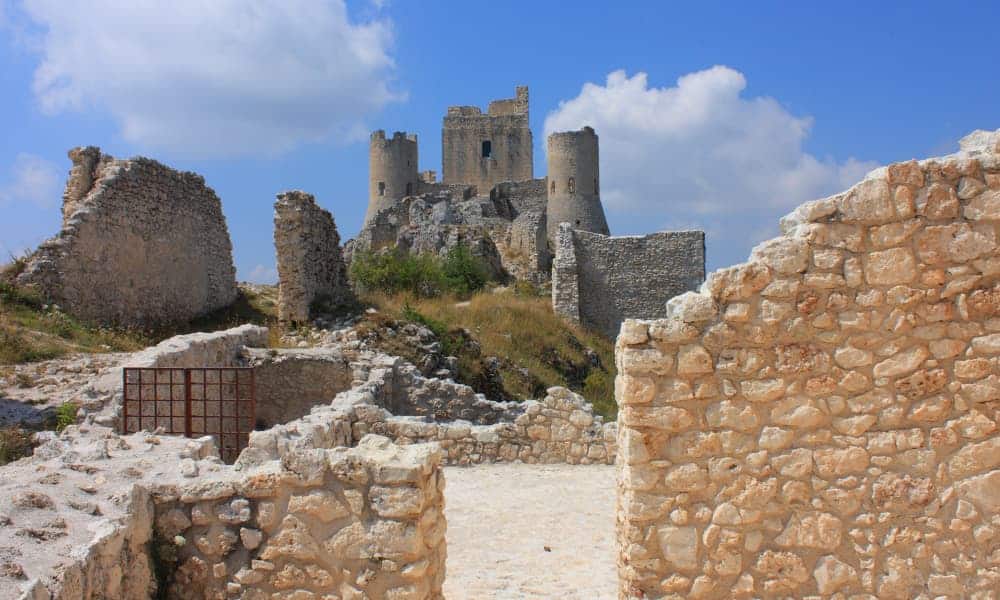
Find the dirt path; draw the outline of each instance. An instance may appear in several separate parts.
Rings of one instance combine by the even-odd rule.
[[[506,464],[445,468],[448,558],[444,590],[447,600],[523,599],[610,600],[616,597],[616,581],[614,545],[614,515],[615,473],[612,466],[535,465]]]

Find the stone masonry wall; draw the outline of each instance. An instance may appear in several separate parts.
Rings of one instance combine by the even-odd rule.
[[[705,269],[704,233],[699,231],[661,232],[639,237],[611,237],[590,232],[572,229],[568,224],[560,224],[556,237],[552,287],[553,307],[556,313],[613,337],[624,318],[654,318],[664,316],[666,301],[680,293],[696,289],[704,279]]]
[[[26,270],[18,279],[19,284],[36,287],[49,302],[59,304],[66,312],[90,322],[130,326],[144,326],[185,321],[231,304],[237,295],[231,244],[220,200],[199,175],[174,170],[147,158],[116,160],[93,147],[73,149],[68,153],[74,164],[64,193],[63,226],[58,236],[43,243],[30,259]]]
[[[1000,134],[979,131],[963,140],[959,155],[879,169],[844,193],[801,206],[782,221],[783,236],[758,245],[747,263],[714,272],[699,292],[672,299],[665,320],[624,322],[617,342],[620,464],[617,516],[620,598],[957,598],[993,599],[1000,588],[1000,304]]]
[[[352,371],[350,362],[339,350],[324,348],[286,349],[251,349],[247,348],[248,365],[255,369],[257,400],[255,417],[259,430],[299,418],[309,413],[313,406],[329,403],[337,394],[350,388],[352,383]]]
[[[527,181],[533,178],[533,157],[532,135],[529,124],[528,87],[518,86],[515,99],[491,102],[486,115],[477,107],[449,107],[443,120],[442,141],[443,183],[475,185],[483,194],[501,182]],[[490,142],[489,156],[483,156],[483,142]]]
[[[300,448],[286,453],[281,460],[232,468],[221,463],[212,438],[188,439],[142,432],[123,437],[106,428],[81,423],[49,436],[34,455],[1,468],[0,494],[0,599],[38,600],[71,599],[225,598],[319,600],[330,598],[402,598],[439,600],[445,572],[445,523],[440,449],[435,445],[395,446],[383,437],[367,436],[354,448]]]
[[[340,246],[340,239],[332,214],[317,205],[313,196],[302,191],[290,191],[279,194],[275,203],[274,233],[279,279],[279,317],[282,321],[307,322],[310,316],[310,309],[314,302],[320,301],[332,308],[350,302],[353,298]]]
[[[159,560],[175,567],[166,585],[167,598],[190,599],[237,597],[274,600],[317,600],[333,598],[404,598],[416,600],[440,600],[445,573],[445,519],[443,509],[444,480],[440,450],[434,445],[395,446],[385,437],[367,436],[354,448],[302,450],[242,474],[235,472],[158,491],[156,527]]]
[[[305,416],[250,435],[248,446],[239,459],[242,464],[257,465],[306,448],[327,448],[352,445],[369,433],[383,435],[403,444],[435,441],[441,445],[447,464],[469,464],[520,461],[528,463],[611,464],[615,460],[617,428],[615,423],[606,423],[582,397],[564,388],[554,387],[539,401],[511,402],[491,402],[466,386],[449,381],[422,377],[413,366],[396,357],[366,353],[351,362],[352,387],[323,403],[317,402]],[[278,351],[278,358],[267,356],[268,352],[254,350],[254,361],[258,369],[269,361],[292,363],[298,359],[291,351]],[[268,403],[262,393],[257,402]]]

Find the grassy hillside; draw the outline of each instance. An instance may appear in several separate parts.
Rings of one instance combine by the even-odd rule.
[[[443,347],[443,354],[457,356],[459,360],[458,380],[481,391],[489,357],[497,357],[505,394],[516,399],[540,398],[547,388],[556,385],[566,386],[581,394],[593,403],[596,412],[613,419],[617,410],[613,399],[614,369],[613,342],[597,334],[566,323],[552,312],[550,298],[529,294],[516,294],[508,288],[499,293],[487,291],[476,294],[464,301],[454,297],[421,298],[410,295],[369,295],[363,300],[378,309],[378,313],[366,315],[359,327],[363,337],[367,332],[381,350],[416,360],[415,349],[399,341],[398,337],[379,336],[378,331],[386,328],[391,320],[421,324],[435,332]]]
[[[58,306],[45,304],[38,296],[13,284],[14,277],[23,266],[23,261],[18,260],[0,268],[0,366],[51,359],[75,352],[105,352],[134,351],[154,344],[174,335],[191,332],[219,330],[245,323],[266,324],[275,321],[276,307],[276,289],[272,286],[241,286],[239,299],[234,304],[183,326],[158,328],[145,330],[108,328],[85,323],[61,311]]]
[[[540,398],[550,386],[563,385],[585,396],[599,413],[613,419],[616,411],[613,399],[614,366],[613,343],[597,334],[565,323],[552,313],[549,296],[538,296],[530,285],[487,290],[460,296],[449,294],[428,297],[408,292],[373,291],[363,297],[363,304],[377,308],[379,312],[365,313],[358,325],[364,338],[381,350],[418,362],[419,351],[388,331],[398,324],[411,322],[430,328],[441,342],[443,354],[458,357],[458,380],[494,397],[517,399]],[[11,283],[19,265],[15,264],[0,272],[0,366],[51,359],[72,353],[134,351],[181,333],[218,330],[250,322],[270,326],[272,344],[278,347],[282,331],[276,321],[276,286],[242,285],[240,297],[234,305],[181,327],[146,330],[123,330],[86,325]]]

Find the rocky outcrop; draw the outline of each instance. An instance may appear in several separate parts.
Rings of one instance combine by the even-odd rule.
[[[963,140],[959,154],[939,159],[899,163],[877,170],[846,192],[801,206],[781,221],[784,235],[755,247],[749,262],[712,273],[701,290],[671,300],[666,319],[624,322],[617,340],[619,427],[618,560],[621,598],[699,598],[876,597],[882,599],[933,597],[992,598],[1000,585],[996,551],[1000,488],[1000,372],[997,316],[1000,312],[1000,132],[977,132]]]
[[[144,157],[121,161],[100,153],[98,147],[76,148],[69,152],[73,165],[64,195],[62,231],[54,238],[43,243],[30,258],[25,272],[18,277],[17,284],[35,288],[47,300],[80,319],[97,323],[136,327],[184,322],[231,304],[237,296],[231,244],[220,200],[199,174],[179,172]]]
[[[356,252],[377,252],[395,248],[412,253],[429,253],[443,256],[455,246],[465,246],[486,265],[495,281],[504,282],[513,277],[538,283],[547,280],[550,261],[545,240],[544,181],[539,185],[528,185],[534,182],[498,185],[489,196],[474,196],[468,188],[457,190],[438,184],[423,185],[432,191],[403,198],[380,210],[369,220],[356,237],[344,246],[350,257]]]

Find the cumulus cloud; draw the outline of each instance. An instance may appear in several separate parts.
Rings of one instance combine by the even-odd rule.
[[[262,264],[258,264],[248,273],[246,281],[259,284],[276,284],[278,279],[278,274],[275,266],[269,266]]]
[[[610,73],[604,85],[586,83],[577,97],[562,102],[545,119],[546,134],[592,125],[600,137],[602,199],[614,234],[644,233],[681,224],[706,230],[710,264],[720,266],[744,260],[753,244],[777,233],[777,218],[801,202],[824,196],[850,186],[877,165],[852,158],[842,161],[814,156],[802,148],[812,125],[812,118],[793,115],[776,100],[768,97],[744,97],[746,77],[730,67],[717,66],[680,77],[674,87],[650,87],[645,72],[629,77],[624,70]]]
[[[308,0],[158,0],[65,2],[61,0],[23,0],[23,15],[35,25],[40,62],[34,76],[34,91],[43,112],[96,109],[110,115],[119,125],[123,138],[138,145],[192,157],[276,154],[302,143],[330,138],[354,139],[365,132],[363,118],[402,96],[392,90],[391,23],[383,18],[353,23],[342,0],[319,2]]]
[[[61,202],[61,182],[62,176],[58,168],[53,163],[35,155],[22,153],[17,155],[5,179],[0,181],[0,206],[29,204],[42,208],[50,208]]]

